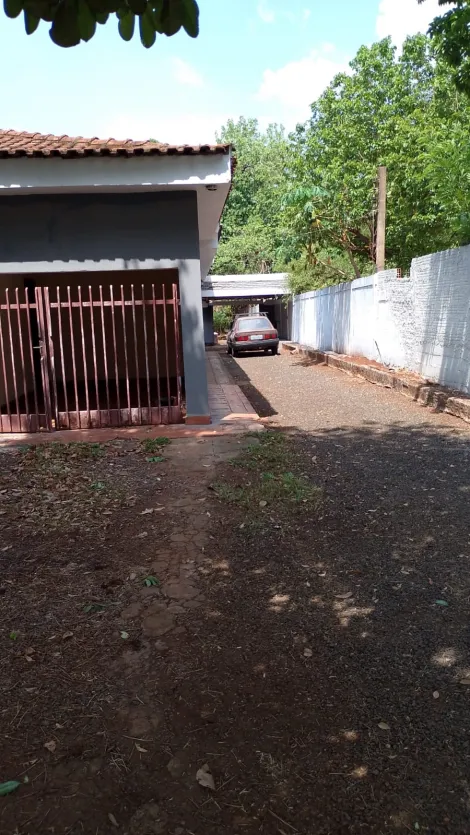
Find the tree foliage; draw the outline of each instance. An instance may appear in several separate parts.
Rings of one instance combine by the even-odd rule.
[[[88,41],[94,36],[97,24],[106,24],[110,15],[117,17],[119,35],[126,41],[130,41],[133,37],[137,21],[142,44],[147,48],[151,47],[155,42],[157,34],[163,34],[169,37],[174,35],[182,28],[193,38],[197,37],[199,30],[199,10],[197,0],[4,0],[4,12],[10,18],[16,18],[23,12],[26,34],[33,34],[42,19],[51,23],[50,36],[55,44],[62,47],[74,47],[82,41]]]
[[[275,232],[270,226],[265,226],[259,217],[255,216],[248,219],[245,224],[241,225],[229,235],[223,236],[219,245],[212,272],[216,274],[229,275],[266,273],[272,272],[275,264],[275,246],[274,242]]]
[[[311,121],[297,130],[296,179],[320,190],[311,219],[317,243],[347,254],[356,275],[363,271],[365,264],[375,260],[375,236],[376,178],[378,165],[386,165],[388,170],[387,256],[393,265],[406,267],[417,254],[447,247],[460,242],[451,231],[442,201],[443,195],[436,187],[435,146],[445,141],[450,125],[460,124],[464,130],[469,129],[469,103],[456,94],[448,71],[436,60],[431,41],[423,35],[408,38],[399,57],[389,39],[360,49],[351,64],[351,73],[338,75],[317,102],[313,103]]]
[[[434,40],[439,53],[449,65],[455,70],[454,79],[457,87],[460,91],[470,95],[470,4],[469,0],[438,0],[441,7],[452,6],[448,11],[434,19],[429,29],[429,33]],[[426,0],[418,0],[419,4]]]
[[[213,322],[215,331],[220,334],[225,333],[230,329],[230,326],[234,316],[232,308],[230,305],[221,305],[217,306],[214,306],[213,313]]]
[[[387,265],[408,268],[412,257],[470,242],[470,104],[468,98],[455,89],[453,73],[432,38],[420,35],[407,39],[399,55],[389,38],[359,50],[346,73],[339,74],[311,107],[311,118],[288,138],[278,126],[262,134],[256,122],[241,119],[238,123],[229,122],[219,138],[234,143],[238,158],[233,188],[223,218],[221,242],[214,273],[290,270],[292,288],[299,291],[345,280],[374,271],[378,165],[388,166]]]
[[[288,188],[288,172],[290,163],[291,145],[282,128],[273,124],[264,133],[260,130],[257,120],[241,118],[236,122],[229,120],[217,137],[218,141],[232,143],[236,156],[236,165],[231,193],[223,216],[221,238],[213,272],[223,274],[271,272],[279,259],[278,252],[282,244],[282,200]]]

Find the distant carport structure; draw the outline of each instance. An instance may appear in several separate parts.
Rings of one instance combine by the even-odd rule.
[[[285,298],[288,293],[288,276],[284,273],[275,273],[271,274],[209,275],[202,281],[202,294],[205,344],[209,345],[214,343],[213,307],[219,305],[237,305],[239,312],[263,312],[267,314],[271,322],[278,330],[280,339],[288,339],[288,316]]]

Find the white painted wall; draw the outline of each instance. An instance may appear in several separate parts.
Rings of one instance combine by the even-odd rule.
[[[388,342],[396,343],[394,324],[389,311],[385,311],[379,302],[380,294],[378,287],[377,276],[370,276],[295,297],[292,306],[292,339],[298,343],[326,351],[364,356],[379,360],[378,335],[386,328]],[[384,280],[390,277],[396,280],[396,271],[379,275]]]
[[[415,360],[417,369],[422,375],[459,388],[470,393],[470,246],[433,254],[414,260],[412,269],[413,287],[413,299],[416,354]]]
[[[295,297],[291,309],[291,339],[300,344],[320,350],[367,357],[393,367],[415,371],[431,381],[470,393],[470,246],[413,259],[409,278],[399,278],[394,270]]]

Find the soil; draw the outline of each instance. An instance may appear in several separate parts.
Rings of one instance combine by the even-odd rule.
[[[51,835],[122,833],[129,835],[276,835],[339,835],[349,833],[464,833],[470,831],[469,642],[469,561],[470,434],[446,416],[432,416],[394,396],[323,369],[295,366],[290,357],[223,360],[253,400],[278,424],[273,435],[176,441],[151,452],[132,440],[96,445],[10,449],[0,454],[1,663],[0,676],[2,731],[0,780],[18,780],[17,790],[0,799],[0,835]],[[292,408],[291,386],[302,392],[302,403]]]

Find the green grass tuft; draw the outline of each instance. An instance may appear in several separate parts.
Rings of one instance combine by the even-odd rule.
[[[213,490],[221,501],[236,504],[252,512],[265,508],[269,509],[278,504],[302,504],[317,505],[322,495],[322,490],[311,483],[305,476],[295,474],[296,458],[291,440],[284,434],[272,431],[258,435],[256,443],[250,444],[240,456],[232,462],[237,483],[218,482],[213,485]]]

